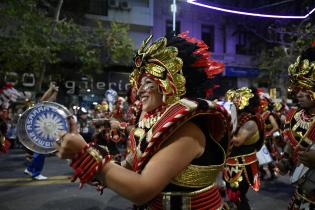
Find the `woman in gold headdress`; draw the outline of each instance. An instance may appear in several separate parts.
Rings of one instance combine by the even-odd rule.
[[[294,107],[289,110],[285,122],[285,128],[283,132],[284,138],[288,142],[286,152],[283,159],[279,162],[279,169],[282,174],[286,174],[289,170],[294,171],[291,178],[292,182],[296,188],[294,195],[289,205],[289,210],[315,209],[315,148],[314,144],[315,140],[315,63],[315,48],[311,47],[305,51],[297,58],[296,62],[290,65],[288,69],[289,75],[290,88],[294,96],[296,97],[299,108]]]
[[[226,94],[227,100],[232,101],[236,106],[238,110],[238,121],[237,128],[231,140],[231,151],[226,161],[226,165],[224,171],[224,179],[226,182],[227,195],[230,201],[235,204],[238,210],[249,210],[250,208],[246,194],[250,186],[253,190],[258,191],[260,185],[258,173],[259,169],[256,153],[261,147],[263,144],[263,136],[264,128],[262,119],[256,113],[259,107],[259,97],[256,90],[257,89],[244,87],[236,90],[229,90]]]
[[[149,44],[151,37],[145,40],[135,56],[135,68],[130,77],[131,83],[137,90],[139,98],[142,104],[142,111],[139,119],[130,134],[129,139],[130,151],[124,164],[119,165],[110,161],[111,157],[105,149],[93,144],[86,144],[83,138],[76,134],[70,133],[63,135],[56,146],[60,157],[72,159],[72,166],[75,171],[75,177],[80,179],[81,184],[95,180],[99,186],[106,186],[135,203],[135,209],[205,209],[210,210],[223,209],[220,193],[215,184],[216,177],[223,167],[231,128],[230,117],[224,108],[215,103],[201,99],[189,100],[183,96],[197,96],[198,92],[204,81],[223,71],[222,64],[209,59],[210,54],[207,50],[207,45],[202,41],[188,37],[186,32],[175,37],[161,38]]]

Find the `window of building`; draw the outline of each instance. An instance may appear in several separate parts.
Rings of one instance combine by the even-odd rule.
[[[133,6],[136,6],[145,7],[149,8],[150,4],[150,0],[133,0],[132,2]]]
[[[201,27],[201,39],[207,44],[209,48],[208,50],[214,52],[215,47],[214,44],[214,35],[215,37],[214,26],[212,25],[206,25],[202,24]]]
[[[237,38],[237,42],[235,48],[236,46],[236,54],[240,54],[247,55],[249,53],[248,46],[248,33],[246,29],[242,25],[238,25],[237,31],[236,32]]]
[[[173,21],[171,20],[167,20],[166,23],[166,35],[169,35],[174,34],[173,29]],[[175,26],[175,34],[179,34],[180,32],[180,21],[176,21]]]
[[[108,4],[109,4],[111,0],[90,0],[89,9],[89,11],[88,11],[90,14],[106,16],[108,15]],[[119,2],[117,0],[115,1]]]
[[[68,1],[63,1],[62,7],[62,11],[65,12],[66,12],[66,14],[71,16],[72,17],[76,16],[78,17],[82,16],[88,12],[89,4],[89,0],[81,0],[79,5],[76,0],[66,0]],[[44,3],[42,4],[43,8],[47,8],[46,4]],[[55,4],[58,1],[54,1],[56,2],[52,5],[57,6],[57,4]]]
[[[240,37],[239,40],[235,47],[236,47],[236,54],[246,54],[246,46],[241,42],[240,41]]]

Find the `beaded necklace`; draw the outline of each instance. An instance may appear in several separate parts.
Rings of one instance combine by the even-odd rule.
[[[138,122],[138,127],[141,128],[145,129],[149,129],[159,120],[161,116],[164,112],[167,106],[163,105],[150,112],[145,113],[143,119]]]
[[[163,105],[159,107],[150,112],[146,113],[143,117],[143,119],[139,121],[137,126],[133,131],[133,132],[135,139],[135,155],[133,161],[133,168],[137,168],[137,165],[141,157],[143,152],[147,146],[149,142],[145,141],[146,134],[151,127],[159,120],[166,109],[166,105]]]
[[[315,117],[314,115],[310,115],[304,112],[306,111],[302,110],[300,112],[294,115],[294,120],[295,118],[296,122],[293,127],[292,130],[294,131],[298,129],[296,128],[301,128],[305,130],[308,130],[312,124]]]

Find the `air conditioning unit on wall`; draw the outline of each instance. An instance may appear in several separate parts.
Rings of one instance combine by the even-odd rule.
[[[118,9],[120,5],[120,4],[119,0],[108,0],[108,7],[111,9]]]
[[[121,0],[120,3],[120,8],[123,10],[125,10],[130,11],[131,9],[131,8],[127,0]]]

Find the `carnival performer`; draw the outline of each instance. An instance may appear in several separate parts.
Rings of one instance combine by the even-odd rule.
[[[281,133],[276,132],[274,133],[273,138],[279,155],[277,157],[277,162],[282,159],[286,143],[283,137],[283,130],[285,126],[285,120],[287,116],[288,110],[289,112],[289,108],[287,105],[284,100],[280,102],[278,101],[277,101],[273,103],[273,111],[272,111],[276,117],[279,127],[279,132]],[[279,174],[279,170],[280,169],[276,168],[277,172],[277,174]]]
[[[136,125],[136,121],[137,122],[141,112],[142,106],[142,105],[141,101],[137,98],[137,88],[130,86],[129,91],[128,89],[127,100],[128,105],[127,116],[127,121],[129,125]]]
[[[294,107],[289,110],[285,124],[285,129],[283,133],[284,137],[290,144],[287,144],[290,146],[283,160],[279,164],[279,168],[284,175],[289,171],[295,169],[291,177],[291,181],[296,187],[296,189],[288,209],[292,210],[315,209],[315,149],[314,145],[315,139],[315,87],[315,48],[311,47],[304,51],[302,53],[293,64],[288,67],[290,87],[296,97],[299,108]]]
[[[129,136],[130,152],[123,167],[110,161],[111,157],[106,151],[97,145],[87,144],[81,136],[75,133],[63,134],[57,141],[56,147],[58,151],[58,156],[64,159],[72,159],[72,166],[75,171],[75,178],[79,178],[82,184],[96,180],[99,185],[106,186],[136,204],[135,209],[204,209],[211,210],[223,208],[221,197],[215,183],[217,174],[222,170],[231,129],[230,116],[224,108],[215,103],[201,99],[190,100],[182,97],[194,95],[199,90],[197,84],[201,85],[201,80],[205,81],[223,71],[223,64],[209,59],[210,54],[207,46],[203,41],[188,37],[187,33],[183,33],[177,36],[168,38],[163,37],[149,44],[151,36],[144,40],[135,57],[135,68],[130,77],[132,85],[136,88],[142,104],[142,112],[139,120]],[[190,86],[191,82],[195,82],[194,86]]]
[[[87,142],[91,142],[95,133],[95,128],[92,122],[89,118],[89,114],[87,109],[84,107],[80,107],[77,114],[77,119],[78,129],[80,134]]]
[[[283,129],[284,127],[286,117],[289,110],[289,108],[285,101],[287,100],[283,99],[281,100],[283,101],[275,101],[273,104],[273,110],[276,115],[277,115],[280,120],[280,128]]]
[[[40,181],[48,179],[49,178],[41,174],[42,171],[44,167],[45,162],[45,158],[46,158],[45,154],[40,154],[36,152],[35,151],[32,155],[32,160],[27,166],[24,171],[24,174],[29,175],[34,180]],[[41,97],[39,101],[55,101],[57,97],[59,89],[55,82],[51,82],[49,87],[44,93]]]
[[[7,153],[11,145],[11,143],[7,137],[8,126],[9,114],[9,108],[11,104],[12,103],[16,102],[17,98],[22,95],[15,89],[11,83],[2,83],[4,84],[0,84],[0,152],[5,153]]]
[[[228,198],[238,210],[246,210],[251,209],[248,202],[246,194],[250,186],[255,191],[259,190],[260,186],[258,161],[255,153],[260,150],[264,140],[264,126],[261,117],[255,114],[259,107],[259,97],[256,89],[244,87],[239,89],[227,91],[226,96],[227,100],[233,102],[236,106],[238,110],[238,121],[237,128],[231,140],[231,151],[226,161],[226,165],[223,173],[224,179],[226,182],[226,190]]]
[[[93,119],[93,123],[97,131],[92,140],[97,144],[106,146],[109,150],[110,154],[111,154],[113,159],[119,162],[125,158],[126,153],[127,131],[128,121],[127,116],[127,104],[124,98],[118,95],[116,91],[110,89],[110,90],[106,91],[106,98],[112,100],[111,110],[109,113],[109,107],[107,102],[106,110],[102,109],[108,113],[102,117],[104,118]],[[97,106],[98,110],[100,110],[101,106]],[[86,140],[84,136],[82,137]]]
[[[8,129],[6,116],[8,111],[6,106],[4,105],[0,105],[0,152],[5,153],[7,153],[11,145],[10,141],[7,138],[7,131]]]
[[[260,168],[261,178],[264,179],[267,174],[267,173],[264,168],[264,165],[267,165],[270,175],[267,180],[272,180],[276,178],[276,172],[277,170],[275,166],[274,161],[276,161],[279,159],[280,153],[278,150],[276,143],[277,138],[280,134],[280,120],[273,110],[273,104],[271,99],[268,95],[262,94],[260,92],[260,107],[262,112],[261,115],[262,119],[264,123],[264,143],[266,147],[265,147],[268,151],[270,155],[270,162],[266,163],[267,164],[262,163],[258,163],[260,164]]]

